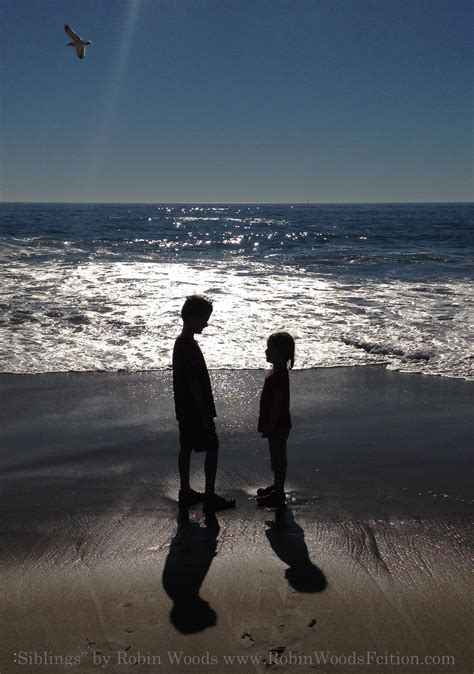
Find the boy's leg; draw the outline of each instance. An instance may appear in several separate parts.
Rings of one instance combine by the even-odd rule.
[[[181,446],[179,453],[178,460],[178,465],[180,477],[180,490],[184,492],[190,491],[190,466],[191,450],[185,447]]]
[[[180,479],[180,490],[183,492],[190,492],[190,465],[192,449],[192,444],[189,437],[189,429],[185,423],[181,422],[179,424],[179,432],[180,448],[178,458],[178,464]]]
[[[215,430],[206,430],[205,437],[206,445],[207,449],[204,467],[205,475],[205,484],[204,507],[206,511],[210,511],[221,510],[235,507],[235,500],[217,495],[215,492],[215,482],[217,470],[219,442]]]
[[[206,455],[204,467],[205,477],[205,491],[206,495],[211,495],[215,493],[215,483],[217,470],[218,456],[218,449],[216,446],[215,448],[207,450]]]
[[[219,442],[215,430],[210,430],[206,429],[204,436],[204,441],[206,445],[206,456],[204,465],[205,479],[205,491],[206,495],[211,495],[215,493],[215,483],[217,470]]]

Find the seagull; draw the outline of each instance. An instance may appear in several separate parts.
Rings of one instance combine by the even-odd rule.
[[[85,47],[93,44],[90,40],[84,40],[67,24],[65,24],[65,31],[72,41],[66,45],[71,46],[75,48],[77,55],[79,59],[83,59],[85,55]]]

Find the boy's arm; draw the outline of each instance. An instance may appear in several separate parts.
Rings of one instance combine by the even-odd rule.
[[[190,393],[195,406],[204,426],[211,428],[215,428],[213,420],[209,418],[209,413],[205,408],[199,380],[194,373],[193,359],[188,350],[184,349],[181,344],[174,348],[173,357],[173,379],[180,391],[186,390]]]
[[[189,380],[189,387],[190,391],[199,413],[202,423],[206,428],[215,429],[214,419],[209,415],[209,411],[204,403],[200,383],[198,377],[191,377]]]
[[[173,365],[177,377],[181,383],[181,386],[186,390],[192,399],[193,405],[199,416],[204,427],[211,429],[215,429],[214,421],[206,402],[206,396],[203,394],[202,383],[198,373],[199,365],[196,360],[196,354],[186,342],[176,353]]]

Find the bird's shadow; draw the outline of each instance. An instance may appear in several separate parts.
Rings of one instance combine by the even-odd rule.
[[[275,553],[288,567],[285,572],[285,576],[290,586],[299,592],[308,593],[321,592],[327,587],[327,581],[323,572],[311,561],[306,543],[303,528],[295,521],[291,507],[283,506],[275,511],[275,521],[266,521],[267,528],[265,532],[271,546]]]
[[[190,522],[189,515],[189,509],[180,508],[177,519],[177,531],[172,540],[165,563],[162,576],[163,587],[174,603],[170,613],[170,621],[178,631],[185,634],[196,633],[217,625],[217,615],[210,605],[199,596],[199,591],[216,554],[218,533],[220,528],[215,513],[205,513],[204,527],[198,522]]]

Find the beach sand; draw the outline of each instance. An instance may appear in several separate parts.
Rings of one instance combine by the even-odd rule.
[[[253,497],[256,487],[270,482],[266,442],[254,432],[263,371],[212,371],[218,416],[217,423],[221,446],[217,490],[237,499],[237,509],[205,518],[199,505],[180,515],[177,508],[177,426],[174,416],[170,371],[129,374],[82,373],[35,375],[1,375],[1,507],[0,592],[2,597],[0,672],[176,672],[399,672],[471,672],[468,545],[472,508],[470,485],[473,387],[470,382],[391,372],[382,367],[299,370],[291,373],[293,427],[288,444],[288,507],[281,511],[257,509]],[[193,457],[196,489],[203,487],[202,456]]]

